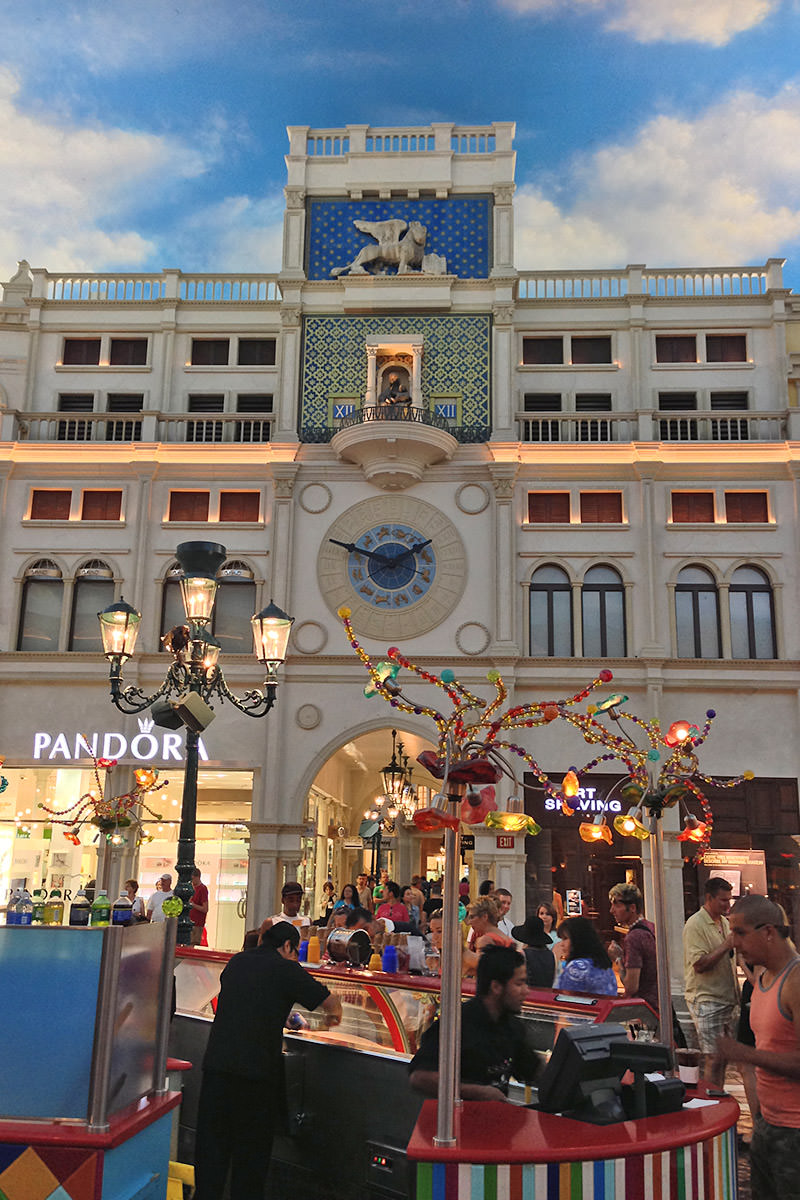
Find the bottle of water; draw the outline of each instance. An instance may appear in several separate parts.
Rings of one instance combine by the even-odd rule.
[[[47,899],[44,909],[44,925],[59,925],[63,924],[64,910],[64,903],[60,889],[54,888]]]
[[[46,898],[44,889],[35,889],[32,896],[33,904],[33,918],[32,923],[35,925],[44,925],[44,913]]]
[[[74,899],[71,904],[69,916],[69,925],[75,927],[88,927],[90,918],[90,905],[83,886],[78,891]]]
[[[15,925],[19,924],[17,905],[21,895],[20,889],[16,889],[11,895],[8,900],[6,914],[6,925]]]
[[[113,925],[129,926],[132,922],[132,903],[124,890],[113,904],[111,917]]]
[[[96,894],[91,906],[90,923],[92,927],[109,925],[111,916],[111,904],[105,892],[100,889]]]
[[[26,889],[22,889],[21,895],[16,905],[17,923],[21,926],[31,926],[33,915],[33,903],[30,894]]]

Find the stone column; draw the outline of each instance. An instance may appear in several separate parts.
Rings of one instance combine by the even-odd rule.
[[[286,202],[283,231],[282,275],[299,279],[304,278],[303,254],[304,250],[306,217],[305,210],[305,192],[302,187],[288,186],[284,188]]]
[[[366,346],[367,362],[367,389],[364,398],[365,407],[374,407],[377,403],[377,364],[378,346]]]
[[[514,396],[513,343],[514,337],[513,320],[514,308],[513,303],[494,303],[493,310],[493,386],[494,408],[492,422],[496,436],[504,437],[508,440],[516,440],[513,428]]]
[[[515,185],[511,183],[494,186],[493,224],[493,265],[491,271],[492,276],[507,276],[514,273],[514,248],[513,235],[514,231],[513,200]]]
[[[421,389],[421,364],[423,348],[421,345],[413,345],[411,349],[413,358],[412,363],[411,393],[412,397],[412,405],[417,408],[423,407],[423,399]]]
[[[302,399],[298,383],[300,375],[301,311],[299,304],[284,304],[281,309],[282,337],[281,341],[279,370],[278,427],[272,440],[297,441],[297,416],[296,409],[300,406]],[[304,419],[300,413],[300,424]]]
[[[495,590],[494,635],[495,651],[500,650],[515,656],[519,653],[515,640],[515,614],[514,610],[516,561],[515,556],[515,534],[513,520],[513,498],[518,463],[492,463],[490,471],[495,497],[494,511],[495,575]]]
[[[270,577],[271,581],[270,596],[281,607],[287,610],[291,602],[290,585],[292,562],[294,508],[293,503],[293,488],[299,465],[294,463],[273,463],[272,468],[273,494],[271,529]]]
[[[249,854],[246,924],[246,929],[257,928],[264,919],[277,911],[279,906],[276,901],[280,891],[278,884],[278,859],[274,841],[273,827],[249,823],[251,840]]]

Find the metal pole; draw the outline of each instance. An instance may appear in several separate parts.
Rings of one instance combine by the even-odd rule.
[[[185,742],[185,766],[181,818],[176,868],[178,876],[178,882],[174,890],[175,895],[183,901],[183,908],[178,918],[177,945],[190,945],[192,926],[189,907],[193,891],[191,879],[195,866],[195,852],[199,732],[187,727]]]
[[[666,909],[664,888],[663,833],[662,813],[659,809],[650,809],[650,836],[651,863],[655,908],[656,959],[657,963],[659,1011],[659,1041],[673,1048],[672,1006],[669,967]]]
[[[456,1144],[454,1129],[454,1113],[457,1094],[460,1101],[460,1013],[461,991],[461,936],[458,919],[458,870],[460,833],[447,827],[444,833],[445,853],[441,993],[437,1132],[433,1142],[438,1146],[451,1146]]]

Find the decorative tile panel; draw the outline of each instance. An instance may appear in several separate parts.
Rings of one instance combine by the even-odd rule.
[[[345,266],[353,260],[363,246],[374,244],[374,239],[355,228],[354,221],[375,221],[401,219],[407,222],[418,221],[427,228],[425,252],[444,256],[447,261],[447,274],[463,278],[487,278],[491,265],[491,243],[492,196],[488,195],[456,195],[440,199],[432,198],[384,200],[353,200],[329,198],[310,199],[308,203],[306,273],[309,280],[329,280],[333,269]]]
[[[355,394],[363,397],[367,384],[366,338],[371,335],[393,337],[418,334],[424,338],[421,377],[422,398],[429,409],[440,403],[455,406],[461,424],[490,425],[490,363],[491,319],[489,313],[428,315],[346,316],[307,316],[304,320],[304,344],[301,387],[301,427],[316,426],[321,427],[329,425],[329,396],[334,395],[340,401]]]

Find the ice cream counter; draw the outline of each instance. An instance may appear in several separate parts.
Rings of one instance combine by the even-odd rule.
[[[424,1031],[439,1012],[439,978],[434,976],[385,974],[342,965],[307,966],[342,1001],[343,1021],[337,1028],[328,1030],[320,1016],[297,1009],[308,1027],[285,1033],[285,1060],[288,1107],[285,1130],[274,1146],[275,1169],[289,1168],[298,1194],[315,1195],[314,1186],[328,1195],[398,1198],[413,1195],[415,1177],[434,1179],[440,1167],[430,1158],[420,1159],[418,1167],[407,1160],[406,1148],[413,1133],[417,1148],[430,1106],[408,1086],[407,1066]],[[176,1013],[169,1052],[196,1065],[184,1080],[179,1151],[181,1161],[193,1161],[195,1118],[202,1058],[219,988],[219,978],[229,955],[182,946],[176,952]],[[561,1029],[613,1023],[646,1038],[655,1036],[656,1016],[644,1002],[597,996],[581,996],[550,990],[530,990],[522,1013],[533,1044],[546,1060]],[[515,1099],[524,1104],[525,1088],[515,1086]],[[465,998],[475,991],[472,982],[464,981]],[[510,1116],[524,1111],[501,1106]],[[431,1197],[450,1193],[431,1191]]]

